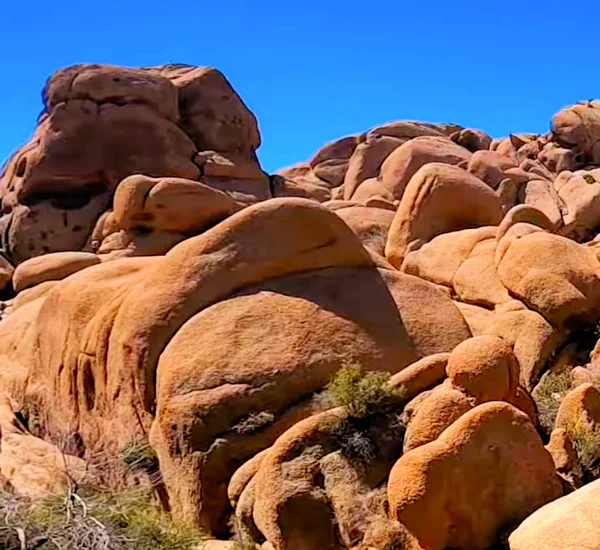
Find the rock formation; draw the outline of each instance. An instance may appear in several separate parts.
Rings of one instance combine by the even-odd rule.
[[[267,550],[358,549],[487,550],[505,542],[512,550],[551,548],[556,539],[573,549],[597,547],[594,498],[600,472],[600,245],[600,102],[582,103],[556,114],[547,135],[520,134],[497,140],[474,128],[406,121],[394,122],[325,145],[308,161],[270,175],[262,171],[256,152],[261,142],[257,121],[219,70],[178,65],[137,69],[81,64],[55,73],[43,88],[44,109],[32,139],[10,158],[1,176],[0,337],[0,475],[13,492],[33,497],[70,490],[98,455],[116,455],[140,441],[147,442],[158,461],[161,503],[174,517],[224,540],[233,534]]]

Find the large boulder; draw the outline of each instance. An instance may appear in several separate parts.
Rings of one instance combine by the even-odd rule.
[[[49,80],[43,92],[44,110],[32,139],[12,157],[0,181],[0,198],[4,214],[0,222],[4,228],[2,246],[14,264],[43,253],[89,248],[89,237],[97,219],[110,205],[114,191],[121,180],[133,174],[144,174],[151,177],[175,177],[196,180],[203,174],[205,183],[233,194],[247,202],[270,197],[268,178],[261,171],[255,153],[260,141],[256,120],[218,70],[183,66],[158,67],[146,71],[98,65],[78,65],[57,72]],[[196,161],[198,151],[217,153],[222,162],[206,163],[206,159]]]
[[[30,259],[20,265],[15,269],[13,277],[13,286],[15,291],[19,292],[25,289],[47,281],[54,281],[63,279],[68,276],[81,270],[101,262],[97,255],[83,252],[59,252],[57,253],[49,254]]]
[[[382,183],[395,198],[401,199],[410,180],[423,166],[429,163],[441,163],[449,165],[466,164],[472,155],[468,150],[458,145],[449,139],[441,137],[424,136],[410,140],[393,151],[387,158],[382,166],[379,178]]]
[[[502,208],[498,197],[490,187],[463,169],[445,164],[432,163],[424,166],[410,179],[393,221],[386,246],[386,256],[394,266],[400,268],[405,257],[412,247],[418,247],[440,234],[458,230],[499,224],[502,218]]]
[[[449,547],[477,550],[486,550],[496,542],[504,530],[521,521],[537,509],[562,495],[562,487],[555,473],[553,462],[527,416],[507,403],[490,402],[479,406],[463,415],[434,441],[412,450],[402,456],[391,471],[388,487],[390,516],[404,524],[427,550],[442,550]]]
[[[339,268],[279,279],[259,286],[204,310],[188,321],[172,340],[160,358],[157,374],[157,398],[159,405],[152,431],[152,439],[161,460],[161,466],[174,508],[189,517],[200,517],[203,523],[216,531],[224,518],[227,483],[237,464],[268,445],[296,418],[296,407],[326,385],[332,375],[344,364],[357,363],[367,370],[397,371],[421,357],[450,350],[468,335],[463,319],[448,299],[428,284],[410,276],[388,271]],[[274,418],[256,433],[240,436],[234,427],[245,419],[265,410]],[[277,340],[268,337],[282,326],[286,327]],[[220,445],[212,447],[212,441],[218,437]],[[350,303],[344,296],[355,295]],[[305,406],[303,415],[312,410]],[[186,433],[197,433],[192,439]],[[198,461],[199,451],[204,458]]]
[[[600,315],[600,264],[592,249],[583,246],[564,237],[547,233],[534,227],[532,232],[527,226],[525,233],[520,236],[514,232],[528,224],[518,223],[499,242],[496,262],[498,275],[503,285],[515,296],[557,326],[578,321],[595,321]]]
[[[510,550],[554,550],[559,547],[563,550],[588,550],[600,548],[600,538],[598,502],[600,498],[600,480],[597,480],[574,492],[545,505],[523,521],[519,526],[510,536],[508,541]]]

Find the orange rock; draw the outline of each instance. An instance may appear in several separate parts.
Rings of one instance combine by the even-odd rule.
[[[198,182],[175,178],[152,178],[136,175],[124,179],[118,186],[113,199],[113,215],[116,223],[120,228],[128,230],[136,228],[141,228],[188,234],[198,233],[230,215],[236,210],[235,202],[231,196]]]
[[[598,500],[600,496],[600,480],[591,483],[574,492],[545,505],[527,518],[510,536],[508,541],[510,550],[554,550],[558,548],[569,550],[595,549],[600,547],[600,531],[598,527]]]
[[[13,285],[16,292],[19,292],[25,289],[47,281],[64,279],[70,275],[88,267],[99,264],[100,260],[97,255],[83,252],[58,252],[60,253],[49,254],[31,259],[19,265],[15,270],[13,278]]]
[[[437,439],[444,431],[464,414],[473,408],[473,404],[463,392],[444,386],[440,386],[432,391],[417,407],[407,426],[404,441],[404,453]]]
[[[352,198],[355,192],[362,182],[368,179],[377,177],[384,161],[393,151],[405,142],[404,139],[378,134],[368,135],[366,141],[357,145],[348,163],[348,168],[345,175],[344,182],[344,198],[348,199]]]
[[[595,319],[600,311],[600,263],[592,250],[563,237],[542,232],[533,232],[518,238],[510,239],[504,253],[497,261],[497,269],[499,277],[505,287],[532,309],[536,310],[552,323],[558,326],[573,320]],[[508,236],[508,234],[499,242],[499,247]]]
[[[448,547],[486,550],[496,541],[503,529],[524,519],[537,509],[562,495],[562,489],[555,472],[551,456],[547,452],[527,416],[506,403],[491,402],[479,406],[463,415],[435,441],[412,450],[401,457],[391,471],[388,486],[390,517],[401,522],[414,534],[423,548],[430,550],[442,550]]]
[[[341,217],[360,239],[364,246],[368,247],[383,256],[388,233],[390,227],[394,217],[394,212],[386,209],[358,206],[336,209],[336,214]]]
[[[600,392],[597,387],[590,383],[586,383],[580,385],[573,389],[565,396],[560,405],[555,422],[555,427],[565,429],[570,436],[574,437],[581,432],[591,431],[600,427]]]
[[[403,369],[390,378],[389,383],[400,390],[403,396],[407,401],[412,399],[424,391],[432,388],[442,382],[446,376],[445,371],[449,355],[448,353],[440,353],[425,357]]]
[[[487,184],[494,189],[497,189],[503,179],[507,179],[506,170],[517,167],[517,163],[508,157],[495,151],[483,150],[474,153],[469,161],[467,170],[476,177]]]
[[[417,173],[420,168],[429,163],[441,163],[449,165],[456,165],[469,161],[471,155],[469,151],[446,138],[425,136],[410,140],[393,151],[387,158],[382,166],[379,178],[382,183],[395,198],[401,199],[410,180]]]
[[[519,379],[519,367],[511,348],[503,339],[495,336],[479,336],[464,341],[451,352],[446,370],[449,379],[453,387],[462,391],[478,403],[489,401],[500,401],[515,394]]]
[[[467,228],[500,224],[502,216],[502,209],[497,195],[485,184],[464,170],[444,164],[432,163],[420,169],[411,179],[407,186],[391,227],[386,248],[386,257],[399,269],[412,243],[425,243],[440,234]]]

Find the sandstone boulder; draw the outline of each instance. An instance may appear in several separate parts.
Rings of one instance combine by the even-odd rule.
[[[385,188],[397,199],[401,199],[410,180],[423,166],[429,163],[441,163],[451,165],[456,165],[468,162],[471,155],[469,151],[446,138],[425,136],[410,140],[393,151],[387,158],[382,166],[379,178]]]
[[[547,504],[525,519],[509,537],[509,550],[555,550],[559,544],[561,549],[568,550],[586,550],[600,547],[600,531],[598,524],[600,520],[597,503],[600,496],[600,479],[572,493]]]
[[[502,218],[502,209],[497,195],[485,184],[464,170],[447,164],[431,163],[420,169],[411,179],[407,186],[391,227],[386,246],[386,256],[392,264],[399,268],[413,243],[426,243],[439,234],[475,227],[498,225]]]
[[[100,260],[97,255],[83,252],[58,252],[60,253],[49,254],[30,259],[18,266],[15,270],[13,277],[13,285],[16,292],[19,292],[25,289],[47,281],[61,280],[70,275],[88,267],[99,264]]]
[[[490,402],[479,406],[463,415],[434,441],[412,450],[401,457],[393,468],[389,478],[388,491],[391,517],[403,523],[416,537],[425,549],[442,550],[448,547],[485,550],[497,541],[503,530],[521,521],[543,505],[561,496],[562,489],[555,472],[552,460],[527,416],[507,403]]]

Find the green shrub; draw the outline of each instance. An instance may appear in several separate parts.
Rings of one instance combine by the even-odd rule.
[[[64,498],[50,498],[36,503],[5,492],[0,495],[0,513],[4,519],[0,532],[0,548],[7,550],[135,550],[139,549],[172,550],[190,550],[199,548],[203,535],[194,529],[174,523],[161,509],[147,492],[113,494],[98,492],[84,497],[71,493]]]
[[[563,369],[559,371],[549,371],[543,375],[540,381],[533,391],[532,395],[537,406],[540,425],[548,436],[554,428],[556,418],[560,404],[571,388],[571,369]]]
[[[389,374],[380,372],[366,372],[358,365],[348,365],[341,368],[326,388],[325,397],[329,405],[333,407],[342,406],[347,407],[350,417],[362,418],[378,412],[391,403],[401,398],[401,393],[388,384]]]

